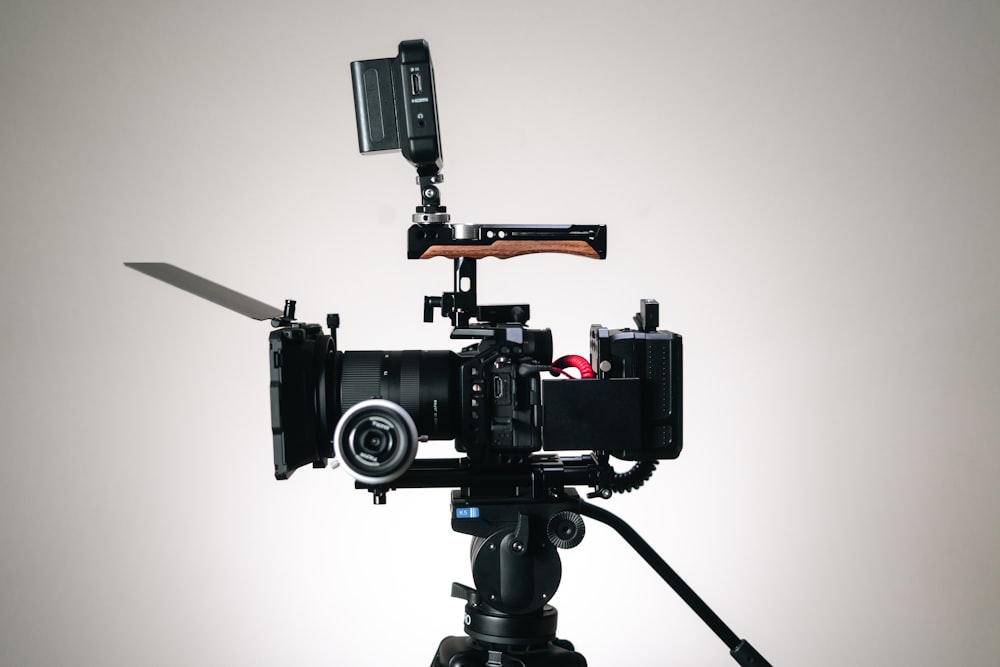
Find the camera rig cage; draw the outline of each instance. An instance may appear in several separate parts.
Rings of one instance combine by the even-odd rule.
[[[637,489],[652,475],[659,460],[676,458],[682,449],[682,375],[681,336],[659,329],[659,304],[643,298],[633,328],[590,327],[590,359],[570,354],[553,360],[550,331],[528,328],[528,304],[484,306],[477,303],[476,260],[553,252],[604,260],[608,235],[605,225],[486,225],[453,223],[440,197],[442,158],[433,67],[425,40],[401,41],[397,57],[351,62],[360,152],[399,150],[416,169],[421,198],[407,235],[408,259],[444,257],[453,261],[453,290],[424,298],[424,321],[432,322],[436,311],[451,321],[453,340],[478,340],[459,351],[338,351],[339,314],[327,315],[326,327],[297,321],[292,299],[281,310],[167,263],[125,263],[131,268],[274,327],[269,337],[271,415],[276,479],[286,479],[300,466],[342,465],[355,479],[356,488],[369,490],[376,504],[385,504],[389,490],[403,488],[451,488],[451,528],[472,537],[471,559],[475,588],[453,583],[452,596],[465,600],[465,636],[442,639],[430,667],[586,667],[587,661],[567,640],[556,638],[556,610],[549,603],[561,581],[560,551],[578,546],[586,533],[582,516],[600,521],[614,528],[716,634],[741,666],[769,667],[769,663],[745,640],[738,637],[625,521],[581,498],[575,487],[589,487],[588,499]],[[416,458],[418,442],[453,439],[462,458]],[[611,459],[635,462],[629,472],[615,472]]]

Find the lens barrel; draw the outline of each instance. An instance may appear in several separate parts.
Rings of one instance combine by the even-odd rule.
[[[452,351],[422,351],[418,350],[388,351],[343,351],[340,367],[340,408],[344,412],[359,403],[375,396],[397,404],[412,416],[418,433],[434,440],[449,440],[455,437],[456,411],[453,405],[458,399],[456,387],[459,357]]]

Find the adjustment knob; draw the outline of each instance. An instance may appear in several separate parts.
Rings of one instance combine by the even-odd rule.
[[[547,536],[550,542],[559,549],[566,549],[576,547],[583,539],[585,532],[585,527],[581,516],[575,512],[567,510],[556,513],[549,519],[547,527]]]

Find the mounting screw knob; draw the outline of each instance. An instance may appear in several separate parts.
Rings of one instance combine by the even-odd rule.
[[[556,513],[549,519],[547,527],[547,537],[553,545],[561,549],[567,549],[575,547],[581,543],[585,533],[585,527],[581,516],[575,512],[567,510]]]

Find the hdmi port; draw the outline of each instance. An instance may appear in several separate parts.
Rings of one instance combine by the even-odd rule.
[[[411,91],[412,95],[416,96],[422,94],[422,78],[420,72],[411,72],[410,77]]]

